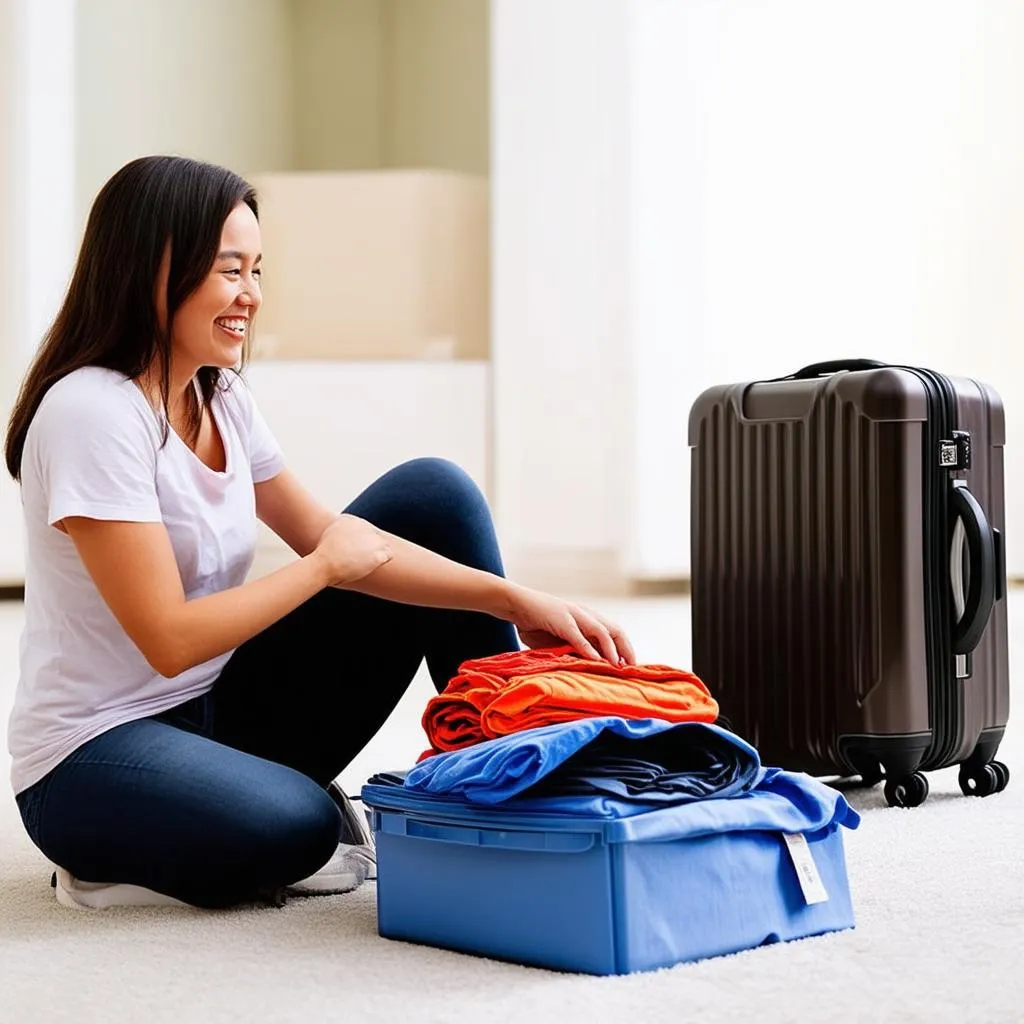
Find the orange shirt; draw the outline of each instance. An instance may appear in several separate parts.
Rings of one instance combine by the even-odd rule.
[[[518,651],[464,662],[442,693],[428,701],[421,723],[433,748],[421,756],[460,748],[519,731],[587,717],[655,718],[675,722],[692,721],[715,722],[719,707],[702,681],[690,672],[658,664],[617,666],[602,660],[588,660],[567,647]]]

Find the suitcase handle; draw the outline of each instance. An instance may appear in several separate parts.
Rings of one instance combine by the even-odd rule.
[[[952,510],[956,518],[951,546],[951,578],[957,605],[962,601],[963,606],[953,631],[953,650],[955,654],[964,655],[971,653],[977,645],[987,624],[999,589],[997,583],[998,563],[994,533],[980,504],[965,484],[956,483],[952,491]],[[956,526],[961,523],[969,557],[969,585],[967,595],[962,595],[962,546],[956,542]]]
[[[891,364],[869,359],[838,359],[813,363],[798,370],[787,378],[781,378],[795,380],[813,378],[847,370],[851,372],[885,368]]]

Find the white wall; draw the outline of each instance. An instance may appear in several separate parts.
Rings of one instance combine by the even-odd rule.
[[[819,358],[865,356],[981,375],[1001,386],[1009,408],[1010,570],[1024,574],[1024,545],[1013,542],[1024,523],[1024,502],[1011,467],[1024,438],[1013,411],[1024,403],[1019,338],[1024,328],[1024,61],[1024,6],[1007,0],[975,5],[949,0],[863,1],[854,6],[803,0],[688,0],[495,2],[493,147],[498,510],[516,547],[608,551],[624,576],[651,578],[685,575],[689,571],[687,414],[694,397],[709,383],[779,375]],[[627,154],[628,167],[616,167],[612,152]],[[613,222],[627,227],[622,250]],[[542,366],[557,370],[538,383]]]
[[[78,168],[78,210],[83,219],[96,192],[111,174],[133,157],[159,152],[190,156],[226,165],[242,174],[290,168],[293,159],[291,12],[288,0],[260,0],[240,6],[196,0],[78,0],[76,153]]]
[[[491,17],[492,103],[491,112],[492,250],[492,353],[494,381],[496,511],[511,570],[518,575],[538,573],[545,560],[561,560],[568,575],[586,575],[589,566],[603,574],[622,546],[627,465],[624,459],[633,397],[625,344],[629,262],[627,258],[628,25],[626,4],[615,0],[494,0]]]
[[[68,126],[73,122],[74,26],[75,0],[7,0],[0,9],[0,96],[4,97],[0,131],[7,157],[0,180],[0,248],[4,252],[0,286],[3,301],[0,316],[0,377],[4,426],[18,386],[30,357],[59,304],[70,269],[74,248],[74,158]],[[3,469],[0,482],[0,585],[23,583],[24,565],[20,500],[16,487]]]
[[[0,161],[0,398],[6,413],[15,389],[17,369],[15,354],[20,344],[22,304],[17,297],[24,291],[20,275],[23,265],[18,256],[23,231],[20,186],[25,155],[20,151],[24,73],[20,42],[24,34],[21,0],[0,0],[0,152],[5,156]]]
[[[17,243],[19,237],[17,184],[18,168],[12,157],[18,137],[18,105],[21,74],[18,44],[21,34],[15,0],[0,0],[0,150],[5,156],[0,162],[0,400],[4,423],[14,395],[18,369],[14,355],[20,332],[21,307],[17,299],[20,289]],[[22,568],[22,529],[17,489],[4,468],[0,467],[0,584],[18,583]]]

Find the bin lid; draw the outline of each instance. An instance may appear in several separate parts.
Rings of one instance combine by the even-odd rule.
[[[457,797],[447,796],[443,798],[417,792],[393,785],[368,784],[362,787],[361,796],[364,804],[371,809],[404,813],[432,821],[493,829],[562,832],[585,832],[599,835],[610,842],[609,828],[615,824],[615,819],[584,814],[571,814],[560,808],[547,811],[535,808],[536,800],[529,801],[530,809],[517,810],[512,806],[487,806],[475,805]]]
[[[841,826],[856,828],[861,818],[839,791],[807,775],[769,767],[755,788],[735,797],[709,798],[653,808],[640,804],[633,815],[612,817],[598,813],[593,808],[601,806],[600,799],[586,798],[578,805],[587,809],[573,814],[571,797],[516,799],[494,806],[474,805],[449,795],[442,797],[411,791],[396,781],[364,784],[360,794],[365,805],[376,810],[398,812],[440,823],[449,823],[489,829],[564,832],[584,832],[600,835],[606,843],[680,840],[733,831],[769,831],[808,834]],[[622,815],[622,803],[608,800],[618,814]]]

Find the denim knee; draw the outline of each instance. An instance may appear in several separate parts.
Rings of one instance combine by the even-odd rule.
[[[450,509],[459,509],[474,513],[487,509],[486,499],[474,480],[461,466],[447,459],[436,457],[420,457],[400,464],[390,471],[385,478],[393,478],[394,482],[414,489],[420,494]]]
[[[455,463],[441,458],[420,458],[397,467],[396,474],[408,481],[407,485],[416,495],[415,512],[419,542],[439,553],[462,563],[500,573],[503,569],[490,508],[483,493],[468,473]]]
[[[309,785],[267,794],[255,814],[253,823],[259,834],[253,860],[264,861],[265,877],[288,884],[311,875],[328,861],[341,841],[342,819],[337,805],[325,790],[311,780]],[[272,860],[278,863],[271,867]]]
[[[403,463],[390,470],[362,493],[345,511],[365,518],[382,529],[462,563],[501,574],[503,568],[490,510],[483,493],[467,472],[451,461],[435,457],[421,457]]]

